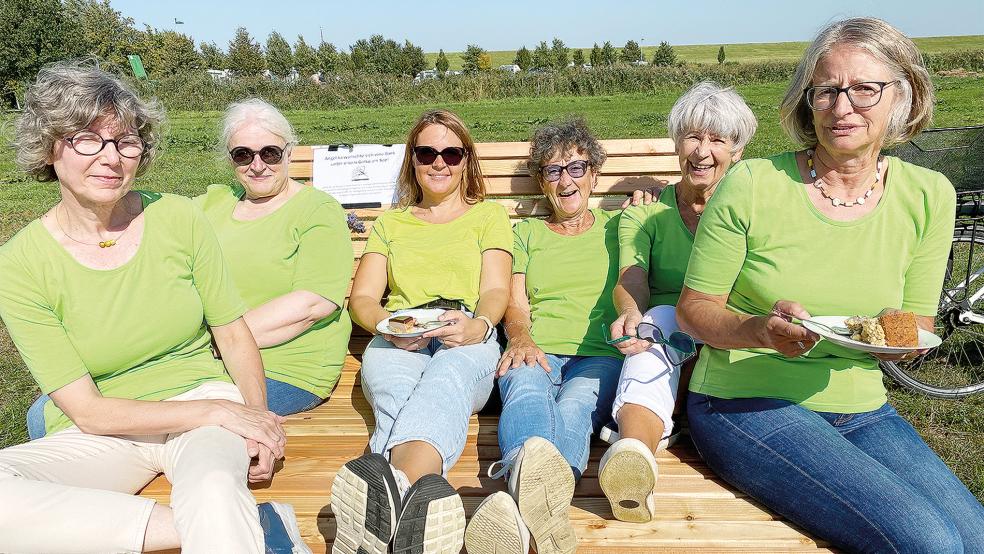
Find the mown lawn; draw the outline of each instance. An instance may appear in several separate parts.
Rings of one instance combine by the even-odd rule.
[[[527,140],[532,130],[547,120],[571,114],[582,114],[600,138],[619,138],[666,136],[666,115],[681,89],[654,93],[599,97],[564,97],[480,102],[447,106],[458,112],[470,126],[477,141]],[[958,401],[931,400],[893,387],[890,392],[893,403],[918,429],[979,498],[984,499],[984,397]],[[230,181],[233,176],[214,148],[219,112],[180,112],[170,114],[169,127],[158,164],[136,185],[141,188],[191,195],[201,193],[209,183]],[[401,143],[411,123],[422,110],[431,106],[417,105],[327,112],[299,111],[287,113],[305,144],[356,143]],[[39,393],[5,331],[0,324],[0,448],[26,441],[25,410]],[[16,172],[11,154],[0,157],[0,243],[57,201],[57,185],[30,182]],[[984,78],[941,78],[937,80],[938,97],[936,126],[953,126],[984,123]],[[746,153],[747,158],[766,155],[792,147],[779,128],[777,110],[785,88],[780,84],[758,84],[739,88],[760,121],[759,131]],[[0,116],[0,126],[9,136],[11,114]]]

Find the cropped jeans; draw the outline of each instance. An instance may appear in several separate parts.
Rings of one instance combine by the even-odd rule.
[[[409,351],[398,348],[381,336],[374,337],[364,353],[361,374],[364,394],[372,406],[375,422],[375,428],[369,441],[370,451],[388,456],[393,447],[412,441],[423,441],[435,448],[442,458],[442,471],[446,474],[459,458],[466,442],[470,416],[484,406],[492,392],[494,373],[501,353],[494,334],[488,341],[472,345],[447,347],[435,338],[422,350]]]
[[[524,365],[510,370],[498,380],[503,403],[498,429],[498,442],[504,460],[513,460],[526,439],[535,436],[545,438],[554,444],[574,471],[576,477],[580,477],[587,465],[591,434],[610,421],[611,404],[614,398],[622,362],[620,358],[601,356],[569,356],[546,354],[551,369],[549,373],[538,365]]]
[[[720,477],[806,530],[844,550],[858,552],[929,553],[933,554],[984,552],[984,508],[908,423],[888,403],[873,411],[854,414],[814,412],[787,401],[767,398],[723,399],[692,392],[687,399],[691,438],[706,462]]]

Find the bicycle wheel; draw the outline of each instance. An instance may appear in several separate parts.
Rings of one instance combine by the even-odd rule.
[[[984,295],[971,304],[970,300],[974,294],[984,288],[984,276],[980,273],[984,268],[984,234],[958,231],[954,237],[947,268],[935,331],[943,340],[943,344],[916,360],[905,362],[881,362],[882,369],[902,385],[919,393],[938,398],[959,398],[984,391],[984,324],[962,323],[958,318],[960,312],[969,306],[975,314],[984,315]],[[977,277],[967,287],[968,275]]]

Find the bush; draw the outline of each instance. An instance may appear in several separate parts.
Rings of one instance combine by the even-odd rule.
[[[965,50],[963,51],[955,51],[943,53],[930,54],[924,53],[924,60],[927,67],[931,72],[959,69],[964,69],[970,71],[984,71],[984,50]]]

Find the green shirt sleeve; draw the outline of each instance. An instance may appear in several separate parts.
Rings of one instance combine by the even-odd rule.
[[[247,308],[230,276],[222,256],[218,240],[214,232],[200,208],[190,204],[193,255],[192,260],[192,279],[202,301],[205,319],[208,325],[213,326],[225,325],[240,317],[246,312]]]
[[[619,270],[635,265],[640,267],[648,273],[650,258],[652,252],[653,238],[646,229],[645,220],[646,206],[634,206],[623,211],[618,227],[619,251]]]
[[[88,369],[73,345],[62,323],[39,286],[44,280],[32,278],[25,264],[16,264],[9,255],[0,262],[0,272],[3,276],[3,283],[0,287],[0,314],[14,343],[35,380],[43,393],[48,394],[88,374]]]
[[[939,192],[936,204],[926,213],[927,225],[904,278],[903,300],[902,309],[921,315],[930,316],[936,315],[948,257],[954,232],[956,199],[954,188],[946,177],[936,174],[940,178],[933,190]]]
[[[527,273],[527,268],[529,261],[528,243],[532,224],[531,220],[523,220],[515,225],[513,232],[514,243],[513,244],[513,262],[512,273]]]
[[[749,168],[744,162],[738,164],[722,179],[704,211],[697,232],[684,283],[689,288],[706,294],[717,295],[730,293],[744,263],[747,251],[746,239],[753,202],[753,184]]]
[[[388,257],[389,251],[389,242],[385,230],[385,219],[386,215],[385,213],[380,216],[372,223],[364,250],[364,253],[377,253]]]
[[[480,248],[482,252],[491,249],[500,249],[512,255],[513,239],[512,228],[505,208],[497,203],[489,202],[492,207],[491,214],[486,219],[480,235],[479,242]]]
[[[293,279],[293,290],[307,290],[320,295],[340,307],[343,305],[351,273],[353,250],[343,210],[338,204],[324,202],[319,205],[307,219],[308,226],[303,230],[299,240],[296,264]]]

